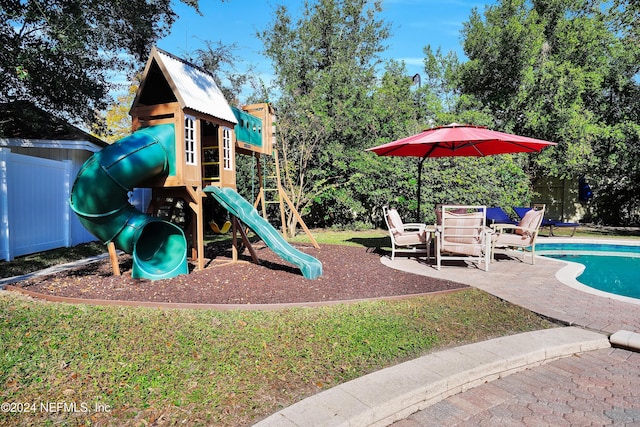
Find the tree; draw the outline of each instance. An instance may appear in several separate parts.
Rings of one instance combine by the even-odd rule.
[[[105,141],[109,143],[115,142],[129,135],[132,130],[132,124],[129,112],[139,86],[141,75],[138,75],[129,87],[126,93],[118,95],[114,103],[109,104],[104,111],[98,113],[100,118],[92,123],[91,129],[93,134]]]
[[[350,174],[348,180],[342,187],[351,197],[351,213],[357,213],[359,220],[370,224],[381,225],[385,222],[382,217],[382,206],[392,203],[403,216],[414,215],[417,204],[416,193],[417,184],[415,158],[381,157],[362,150],[348,150],[350,160],[344,162],[344,173]],[[428,107],[424,90],[413,86],[412,77],[408,75],[405,64],[390,60],[385,66],[384,73],[372,90],[371,99],[371,109],[368,113],[370,126],[366,136],[366,147],[371,147],[419,132],[424,128],[425,116],[430,116],[432,112]]]
[[[369,94],[376,81],[376,69],[382,62],[378,55],[385,49],[381,43],[389,36],[388,27],[381,21],[376,19],[376,14],[381,10],[380,1],[371,2],[364,0],[319,0],[315,3],[306,3],[302,18],[295,25],[291,23],[286,7],[281,7],[276,10],[275,22],[272,28],[260,34],[265,46],[265,52],[273,61],[278,85],[282,91],[282,99],[287,101],[291,97],[308,99],[308,105],[316,115],[320,116],[331,133],[349,146],[363,142],[350,136],[362,134],[369,124],[366,120],[370,101]]]
[[[483,16],[475,9],[463,30],[464,48],[469,61],[460,66],[459,82],[462,93],[473,96],[488,109],[502,129],[558,142],[558,146],[539,155],[531,170],[537,174],[562,178],[588,177],[594,188],[593,207],[597,216],[608,221],[634,222],[640,207],[640,194],[627,186],[619,187],[630,176],[637,178],[638,144],[640,51],[637,28],[628,17],[638,17],[638,5],[631,1],[577,0],[503,0],[486,8]]]
[[[371,92],[376,83],[376,67],[382,62],[378,54],[384,50],[382,43],[389,35],[388,26],[376,18],[381,6],[380,1],[352,0],[319,0],[305,3],[301,18],[294,24],[285,5],[277,7],[273,24],[259,35],[265,46],[265,53],[273,62],[280,97],[275,103],[277,114],[278,148],[282,154],[288,194],[301,213],[311,214],[311,222],[320,225],[326,220],[336,223],[352,220],[359,208],[345,185],[351,175],[351,161],[355,155],[361,155],[364,148],[370,145],[371,113]]]
[[[172,9],[170,0],[130,0],[125,2],[105,0],[84,1],[76,0],[4,0],[0,12],[0,71],[3,77],[3,83],[0,90],[0,100],[4,102],[18,99],[31,101],[45,110],[66,113],[66,119],[76,123],[92,123],[95,112],[105,107],[110,86],[108,82],[109,73],[127,71],[145,60],[154,42],[168,31],[176,17]],[[198,0],[182,0],[197,10]]]
[[[434,98],[432,104],[437,106],[433,109],[437,112],[437,115],[441,115],[455,111],[460,100],[460,91],[456,82],[456,73],[459,68],[460,64],[456,53],[452,51],[446,54],[444,54],[439,47],[434,53],[432,46],[428,45],[423,49],[425,55],[424,62],[424,70],[426,77],[426,85]],[[433,121],[441,121],[434,117]]]
[[[242,60],[236,56],[237,45],[235,43],[230,45],[225,45],[221,42],[205,41],[205,47],[195,51],[195,57],[189,60],[204,69],[213,75],[226,100],[232,105],[240,105],[240,98],[243,86],[248,83],[252,83],[253,89],[260,89],[256,81],[257,80],[254,74],[254,68],[251,64],[241,71],[239,71],[237,66]]]

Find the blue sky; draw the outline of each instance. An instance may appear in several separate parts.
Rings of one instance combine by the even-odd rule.
[[[201,0],[201,10],[204,16],[200,16],[191,9],[176,0],[173,4],[180,17],[173,25],[171,33],[156,44],[161,48],[180,57],[184,57],[204,45],[204,41],[221,42],[225,45],[235,43],[238,49],[234,53],[247,64],[237,64],[241,71],[248,64],[253,64],[264,80],[270,80],[271,71],[269,61],[261,52],[263,48],[261,41],[256,36],[256,32],[264,30],[272,23],[274,11],[277,5],[284,4],[295,17],[304,4],[304,0],[268,0],[264,1],[244,0]],[[462,60],[463,56],[460,38],[462,23],[468,19],[471,9],[477,7],[480,12],[484,11],[485,4],[494,2],[489,0],[383,0],[383,11],[380,17],[390,24],[392,33],[391,38],[386,41],[388,47],[385,57],[405,61],[409,75],[422,72],[423,48],[429,44],[435,49],[439,46],[445,53],[453,49]]]

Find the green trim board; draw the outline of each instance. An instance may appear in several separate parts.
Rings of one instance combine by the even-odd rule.
[[[234,127],[234,129],[237,141],[259,148],[261,148],[263,144],[263,127],[262,120],[250,114],[235,107],[231,107],[232,110],[238,122]]]

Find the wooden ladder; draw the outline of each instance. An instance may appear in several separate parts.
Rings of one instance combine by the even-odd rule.
[[[286,240],[287,236],[287,229],[285,203],[291,212],[296,218],[315,248],[320,248],[318,244],[290,199],[287,195],[282,186],[278,154],[277,150],[273,149],[273,157],[275,165],[275,175],[263,176],[263,170],[259,154],[255,154],[258,166],[258,176],[260,184],[258,195],[254,203],[254,208],[258,209],[260,204],[263,218],[268,219],[266,207],[270,204],[278,204],[280,209],[282,235]],[[275,187],[266,187],[265,182],[267,179],[275,183]],[[267,194],[272,197],[267,199]]]

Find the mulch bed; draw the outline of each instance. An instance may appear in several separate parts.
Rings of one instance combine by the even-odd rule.
[[[131,278],[131,258],[126,254],[119,258],[122,276],[114,276],[108,259],[48,276],[34,278],[14,284],[18,287],[43,294],[72,298],[173,303],[228,304],[275,304],[336,301],[420,294],[464,288],[463,284],[398,271],[384,266],[379,259],[385,254],[373,248],[331,245],[324,245],[319,249],[309,246],[296,246],[301,250],[319,259],[323,265],[323,275],[315,280],[305,279],[298,268],[281,259],[267,247],[259,243],[254,246],[260,261],[259,265],[249,262],[229,263],[230,247],[208,247],[206,253],[209,262],[205,269],[168,279],[154,281]],[[246,250],[240,260],[251,261]]]

